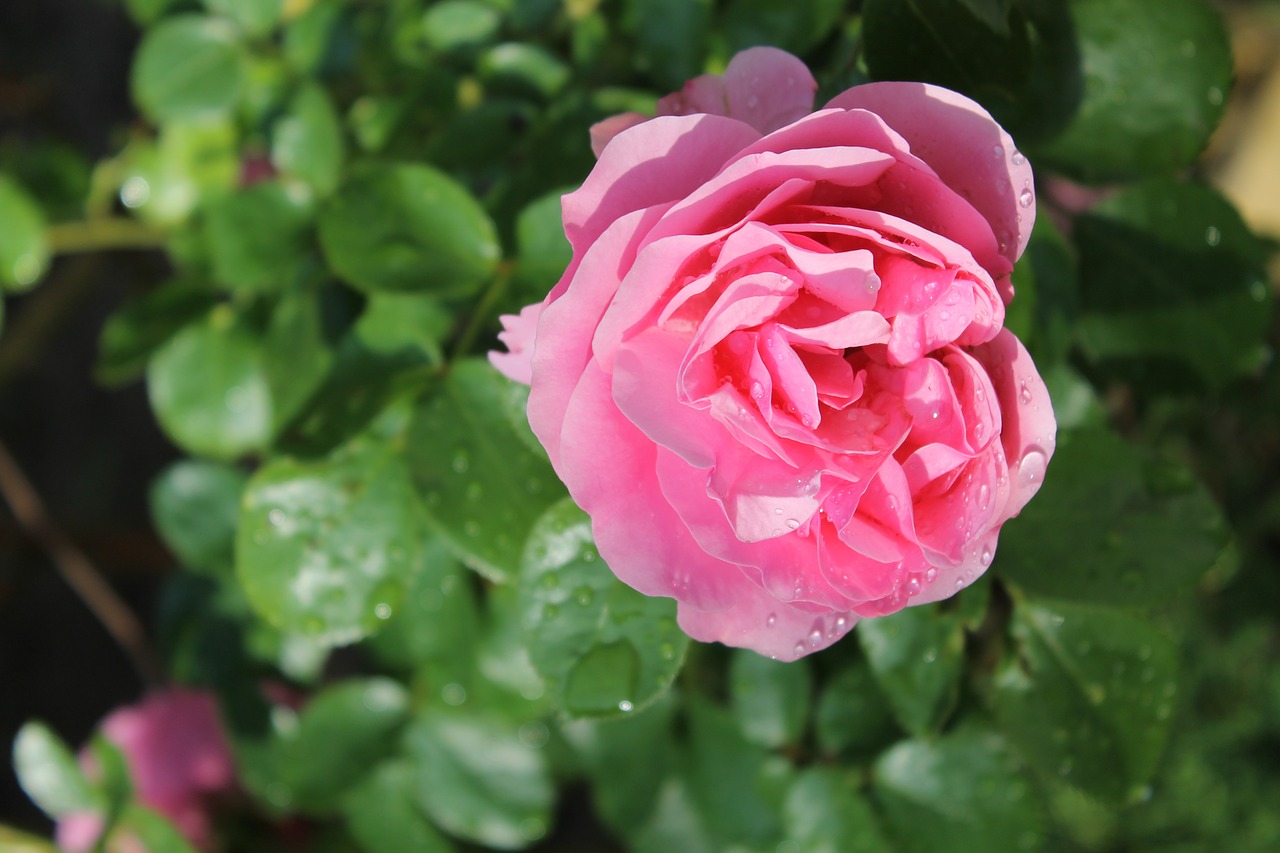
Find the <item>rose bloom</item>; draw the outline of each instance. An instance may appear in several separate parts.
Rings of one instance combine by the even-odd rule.
[[[573,498],[590,515],[599,553],[621,580],[645,594],[676,598],[680,625],[689,635],[791,660],[831,644],[858,620],[949,597],[975,580],[992,562],[999,530],[1037,491],[1055,446],[1055,421],[1045,387],[1023,345],[1003,325],[1013,266],[1028,241],[1035,212],[1031,169],[1010,138],[980,106],[955,92],[919,83],[876,83],[854,87],[812,112],[816,84],[803,62],[775,48],[755,48],[735,56],[722,77],[701,76],[658,103],[659,117],[619,116],[592,129],[599,161],[580,189],[563,198],[563,223],[574,253],[571,265],[543,302],[504,319],[506,352],[490,358],[509,377],[531,384],[528,419]]]
[[[121,750],[129,771],[136,801],[166,817],[198,849],[206,850],[212,847],[213,836],[208,807],[208,798],[236,790],[236,774],[231,750],[222,729],[214,699],[207,693],[183,689],[164,689],[151,694],[140,703],[115,710],[98,727],[105,738]],[[60,849],[74,853],[92,850],[105,825],[102,816],[91,811],[63,816],[57,826],[56,839]],[[145,853],[146,848],[135,838],[122,832],[107,849]],[[87,772],[97,772],[86,752],[80,758]]]

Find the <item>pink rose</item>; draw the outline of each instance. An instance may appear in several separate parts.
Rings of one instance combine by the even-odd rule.
[[[612,121],[594,129],[600,160],[581,188],[563,198],[563,226],[575,252],[567,272],[543,302],[504,320],[507,352],[490,356],[507,376],[530,383],[529,421],[575,501],[590,515],[598,551],[620,579],[645,594],[676,598],[680,625],[688,634],[789,660],[828,646],[857,621],[948,597],[978,578],[992,561],[999,529],[1037,491],[1055,444],[1055,421],[1045,387],[1023,345],[1002,326],[1014,262],[1027,243],[1035,213],[1031,170],[1008,136],[980,106],[955,92],[920,83],[877,83],[852,88],[813,113],[814,80],[799,59],[772,48],[756,48],[735,56],[723,78],[700,78],[660,103],[659,118]]]
[[[220,723],[214,699],[206,693],[181,689],[166,689],[151,694],[140,703],[113,711],[99,724],[102,734],[123,752],[138,802],[166,816],[196,848],[209,849],[213,840],[208,808],[208,797],[235,790],[236,778],[232,754]],[[58,824],[56,837],[60,848],[75,853],[91,850],[103,828],[102,816],[90,812],[67,815]],[[135,838],[121,838],[121,849],[143,849]],[[81,758],[88,772],[97,772],[85,754]]]

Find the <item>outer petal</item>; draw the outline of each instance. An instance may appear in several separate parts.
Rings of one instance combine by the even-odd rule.
[[[744,122],[766,134],[803,117],[811,111],[817,84],[806,65],[796,57],[779,49],[765,46],[752,48],[735,54],[722,77],[704,75],[689,81],[682,90],[662,98],[658,104],[658,115],[687,115],[699,113],[728,116]]]
[[[538,326],[539,337],[533,353],[531,390],[527,409],[530,425],[548,453],[551,464],[558,469],[560,436],[569,400],[591,355],[592,334],[617,290],[622,272],[620,259],[632,255],[644,229],[647,212],[639,211],[627,215],[612,225],[590,249],[575,270],[570,272],[563,294],[544,308]]]
[[[532,361],[537,325],[544,306],[540,302],[524,307],[518,315],[504,315],[499,317],[505,330],[498,335],[499,340],[507,347],[507,353],[495,350],[488,353],[489,360],[493,366],[510,379],[529,386],[532,379]]]
[[[575,502],[591,516],[594,539],[602,558],[619,579],[646,595],[672,597],[702,609],[718,610],[732,607],[740,585],[741,569],[710,556],[700,548],[662,495],[655,475],[657,448],[617,410],[610,399],[609,378],[593,361],[585,370],[565,414],[558,470]],[[608,452],[608,465],[601,464],[601,453]]]
[[[968,199],[989,222],[1002,247],[1002,254],[1014,263],[1029,241],[1035,215],[1031,167],[1015,147],[1012,139],[979,104],[949,89],[923,83],[879,82],[854,87],[830,100],[828,107],[868,110],[880,116],[910,143],[912,152],[930,165],[946,184]]]
[[[597,164],[579,189],[563,197],[563,217],[565,232],[576,254],[584,251],[614,222],[628,213],[683,198],[715,174],[735,153],[760,138],[758,131],[739,121],[718,116],[697,115],[678,117],[661,117],[644,122],[618,134],[602,152]]]
[[[591,127],[589,132],[591,146],[594,154],[599,158],[607,144],[616,136],[623,131],[649,120],[649,116],[635,112],[628,112],[615,115],[598,122]]]
[[[985,366],[999,399],[1003,421],[1001,440],[1010,471],[1010,493],[1003,517],[1007,519],[1017,515],[1039,488],[1056,445],[1056,421],[1047,389],[1025,347],[1011,332],[1004,328],[993,340],[972,350],[973,356]]]
[[[677,617],[680,627],[693,639],[704,642],[721,642],[727,645],[746,648],[779,660],[791,661],[827,647],[845,635],[858,620],[852,612],[813,612],[797,606],[781,603],[743,575],[734,591],[735,602],[731,608],[717,611],[702,611],[682,602]]]

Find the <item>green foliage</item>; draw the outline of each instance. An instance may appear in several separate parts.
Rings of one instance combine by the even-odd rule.
[[[100,331],[97,379],[113,387],[143,380],[159,430],[183,453],[150,486],[153,525],[181,570],[163,590],[159,631],[171,676],[218,694],[244,790],[217,823],[228,850],[278,850],[280,822],[307,828],[306,850],[613,849],[667,851],[1267,850],[1280,845],[1273,749],[1280,736],[1274,481],[1280,405],[1270,244],[1252,234],[1229,201],[1203,185],[1196,158],[1220,120],[1232,78],[1228,42],[1217,12],[1204,0],[402,0],[126,0],[122,8],[142,30],[129,81],[138,115],[101,162],[0,149],[0,288],[16,293],[38,285],[61,255],[114,246],[163,253],[163,281],[139,279]],[[1002,530],[991,573],[953,599],[859,622],[852,637],[795,664],[692,643],[679,628],[674,601],[643,596],[614,578],[526,420],[527,392],[486,363],[502,315],[543,299],[572,261],[559,202],[591,169],[590,125],[619,111],[651,112],[658,98],[759,43],[801,54],[828,96],[864,79],[927,80],[971,95],[1005,124],[1036,169],[1039,218],[1017,269],[1007,323],[1027,345],[1051,391],[1060,441],[1038,496]],[[98,769],[88,774],[47,725],[31,722],[17,734],[13,762],[25,791],[50,816],[99,811],[111,845],[138,838],[153,852],[191,850],[178,829],[140,800],[120,750],[99,736],[88,748]],[[1081,211],[1062,180],[1112,185]],[[39,843],[0,828],[0,848],[43,849]]]

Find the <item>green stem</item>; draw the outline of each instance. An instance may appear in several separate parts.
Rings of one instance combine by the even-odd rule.
[[[506,288],[514,272],[514,265],[510,263],[499,264],[496,274],[469,317],[467,323],[454,348],[451,361],[464,355],[468,352],[488,320],[491,310]]]
[[[156,249],[165,247],[168,235],[134,220],[114,217],[56,224],[48,227],[47,234],[52,251],[57,254],[84,253],[125,249]]]

